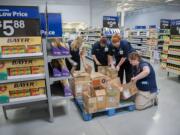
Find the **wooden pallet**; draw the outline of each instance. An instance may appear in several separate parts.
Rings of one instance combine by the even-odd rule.
[[[93,119],[93,117],[99,116],[100,115],[104,115],[104,114],[108,116],[113,116],[117,114],[118,113],[120,113],[126,111],[133,111],[135,110],[135,106],[134,102],[131,101],[125,102],[120,103],[118,107],[114,108],[108,108],[101,110],[98,111],[94,113],[88,113],[84,110],[84,106],[83,101],[82,99],[75,98],[74,100],[76,105],[79,109],[81,115],[84,121],[89,121]]]

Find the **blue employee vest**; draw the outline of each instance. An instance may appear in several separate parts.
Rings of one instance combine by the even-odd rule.
[[[143,71],[143,67],[146,66],[148,66],[150,70],[150,72],[148,76],[140,80],[138,80],[136,84],[138,89],[142,91],[150,91],[152,93],[157,92],[158,89],[157,86],[155,72],[153,68],[149,63],[142,60],[141,60],[138,68],[135,68],[134,66],[133,71],[134,75],[136,75]]]
[[[95,55],[99,62],[104,65],[108,65],[108,51],[109,49],[107,44],[105,47],[101,47],[99,42],[98,42],[96,43],[95,43],[92,49],[92,55]]]

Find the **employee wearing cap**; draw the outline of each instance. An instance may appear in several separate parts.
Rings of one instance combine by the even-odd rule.
[[[101,37],[100,41],[97,42],[93,45],[92,50],[92,55],[94,63],[95,72],[99,71],[98,70],[98,66],[107,66],[108,64],[108,48],[107,39],[105,37]]]
[[[155,72],[153,68],[150,63],[143,61],[140,56],[137,52],[134,52],[129,55],[129,60],[133,67],[133,76],[132,81],[135,82],[138,89],[139,90],[137,94],[135,99],[136,109],[141,110],[145,109],[154,105],[157,105],[158,103],[157,92],[158,88],[157,88]]]
[[[125,70],[126,79],[126,83],[130,82],[132,77],[132,67],[130,63],[129,64],[128,55],[132,52],[136,50],[134,49],[133,49],[129,42],[125,40],[122,40],[120,36],[118,34],[114,34],[116,35],[113,35],[111,41],[112,43],[109,48],[109,62],[112,68],[116,68],[118,71],[118,75],[120,78],[121,83],[123,83],[123,79],[124,73]],[[113,57],[114,55],[116,62],[114,66]]]

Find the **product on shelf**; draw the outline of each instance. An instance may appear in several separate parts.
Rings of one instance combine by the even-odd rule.
[[[44,73],[44,66],[32,66],[31,69],[31,74],[39,74]]]
[[[16,54],[26,53],[26,49],[25,46],[2,46],[2,55]]]
[[[7,96],[9,98],[15,98],[22,97],[31,96],[40,95],[45,93],[45,81],[43,80],[38,80],[36,81],[29,81],[21,82],[9,83],[0,85],[0,92],[4,92],[2,94]]]
[[[59,59],[61,60],[58,60],[61,66],[61,70],[62,76],[69,76],[70,74],[70,73],[67,67],[64,59]]]
[[[32,45],[34,46],[29,45],[28,47],[27,45],[27,53],[34,53],[41,52],[41,46],[39,45]]]
[[[72,96],[72,91],[68,80],[62,80],[61,83],[63,84],[64,92],[64,96]]]
[[[50,40],[51,46],[51,53],[56,56],[67,55],[69,55],[70,54],[69,49],[69,48],[58,39],[55,38]]]
[[[5,63],[1,61],[0,62],[0,80],[7,80],[8,73],[7,72],[6,68],[5,67]]]
[[[18,68],[11,68],[7,70],[9,70],[9,74],[7,75],[12,76],[25,75],[31,74],[31,70],[30,67],[20,67]]]
[[[9,93],[8,89],[6,85],[0,85],[0,103],[8,103],[9,101]]]

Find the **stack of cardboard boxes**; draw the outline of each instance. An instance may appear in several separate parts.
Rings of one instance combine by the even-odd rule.
[[[132,95],[136,94],[137,90],[134,84],[131,83],[122,85],[121,86],[119,78],[117,78],[117,73],[113,71],[109,71],[111,72],[111,75],[108,76],[101,73],[96,72],[91,74],[91,75],[85,72],[76,72],[73,74],[74,78],[73,85],[74,86],[73,90],[73,94],[75,98],[82,98],[84,102],[84,108],[86,112],[91,113],[92,113],[109,108],[115,108],[119,106],[120,104],[120,99],[127,99],[131,97]],[[108,68],[107,68],[107,70],[113,70]],[[101,71],[104,70],[103,68]]]

